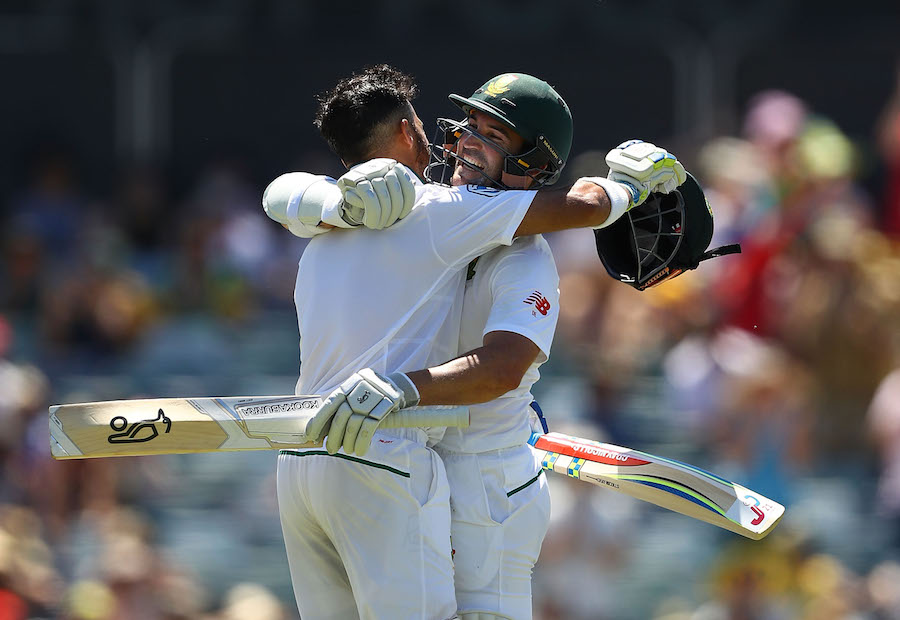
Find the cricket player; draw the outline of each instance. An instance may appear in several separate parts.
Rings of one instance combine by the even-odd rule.
[[[559,278],[550,248],[541,235],[518,237],[510,246],[501,246],[475,259],[467,271],[458,351],[484,350],[484,358],[502,361],[500,376],[508,378],[503,393],[488,401],[470,405],[470,428],[449,428],[435,448],[444,463],[451,492],[451,539],[454,552],[455,588],[460,618],[531,620],[532,616],[531,575],[550,521],[550,496],[539,458],[527,442],[533,429],[531,387],[539,378],[539,366],[548,359],[559,313]],[[470,183],[506,188],[517,178],[530,187],[553,184],[559,172],[505,178],[502,174],[509,154],[519,154],[537,142],[537,135],[526,128],[535,127],[552,142],[566,145],[558,154],[565,164],[572,140],[572,120],[561,103],[558,114],[537,116],[528,105],[532,89],[550,89],[546,83],[523,74],[504,74],[490,80],[468,98],[450,94],[450,100],[460,106],[467,117],[461,124],[442,118],[438,124],[448,138],[431,170],[453,170],[451,182],[455,187]]]
[[[493,400],[521,383],[523,375],[544,352],[528,337],[517,343],[526,353],[520,374],[489,372],[507,365],[496,363],[486,345],[506,339],[505,329],[491,330],[481,346],[457,358],[466,265],[475,258],[525,235],[570,227],[606,225],[656,187],[678,183],[676,167],[659,166],[652,181],[630,178],[625,186],[606,179],[582,179],[564,190],[543,192],[497,191],[473,185],[452,189],[411,180],[415,188],[414,206],[396,225],[381,231],[338,232],[312,240],[301,259],[295,294],[301,338],[301,371],[297,393],[332,393],[317,424],[326,438],[326,450],[286,451],[279,456],[278,480],[279,504],[290,566],[301,615],[317,618],[449,618],[456,613],[450,546],[449,492],[442,462],[428,444],[441,437],[431,429],[375,430],[384,415],[414,404],[463,404]],[[421,123],[408,101],[416,94],[410,79],[387,67],[377,67],[343,81],[321,100],[319,128],[344,163],[351,165],[375,156],[390,157],[415,170],[423,170],[427,154]],[[533,185],[535,177],[557,177],[571,144],[571,118],[567,134],[542,132],[543,146],[534,146],[512,131],[499,140],[519,155],[521,175],[502,171],[504,159],[475,144],[463,147],[468,138],[483,143],[478,131],[504,133],[505,129],[470,109],[468,123],[473,128],[458,153],[468,164],[454,176],[476,178],[494,168],[508,187]],[[277,178],[263,197],[267,213],[296,233],[298,227],[319,228],[324,206],[345,221],[358,220],[360,213],[330,199],[328,180],[298,173]],[[537,109],[569,111],[553,89],[523,74],[520,79],[544,85],[529,95]],[[356,187],[384,182],[384,173],[360,180],[357,168]],[[481,464],[476,464],[470,478],[481,480]],[[389,203],[390,189],[371,192],[385,199]],[[493,613],[491,605],[472,613]],[[530,584],[526,613],[530,617]],[[389,222],[378,217],[376,228]],[[396,177],[399,165],[387,171]]]

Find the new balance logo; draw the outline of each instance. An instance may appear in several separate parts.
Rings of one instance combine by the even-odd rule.
[[[546,316],[551,307],[550,302],[538,291],[534,291],[523,303],[536,306],[535,307],[541,314]]]

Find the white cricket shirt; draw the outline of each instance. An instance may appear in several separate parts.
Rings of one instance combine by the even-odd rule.
[[[536,344],[541,352],[525,374],[517,388],[490,402],[470,406],[470,426],[466,429],[448,428],[439,444],[441,448],[456,452],[482,452],[525,444],[531,435],[531,387],[540,377],[539,366],[548,359],[559,314],[559,277],[550,247],[541,235],[517,238],[510,247],[500,247],[479,258],[475,266],[475,275],[466,285],[461,322],[459,352],[463,353],[482,346],[484,334],[495,331],[508,331],[523,335]]]
[[[500,245],[509,245],[536,193],[524,191],[499,191],[471,185],[455,188],[417,183],[415,207],[406,218],[386,230],[335,230],[312,239],[301,257],[294,294],[301,340],[301,369],[295,393],[327,395],[354,372],[367,367],[381,373],[416,370],[442,363],[458,355],[459,327],[466,265],[474,258]]]

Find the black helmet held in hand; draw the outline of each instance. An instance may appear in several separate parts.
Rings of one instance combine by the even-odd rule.
[[[642,204],[633,208],[611,225],[595,231],[596,245],[599,257],[610,276],[639,290],[643,290],[673,278],[688,270],[695,269],[702,261],[719,256],[741,252],[738,244],[727,245],[711,250],[707,250],[713,234],[713,214],[705,195],[694,177],[688,173],[687,179],[678,189],[668,194],[654,193]]]

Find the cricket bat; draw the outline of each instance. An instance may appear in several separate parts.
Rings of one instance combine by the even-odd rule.
[[[543,468],[621,492],[637,498],[731,531],[756,541],[768,535],[781,519],[785,510],[782,505],[744,487],[696,467],[673,460],[618,446],[556,433],[534,434],[528,442],[540,452]]]
[[[137,399],[56,405],[49,407],[50,452],[55,459],[77,459],[101,457],[277,449],[319,446],[305,434],[307,422],[316,414],[324,399],[318,396],[287,396]],[[468,407],[416,407],[401,410],[388,415],[378,428],[450,426],[468,427]]]

